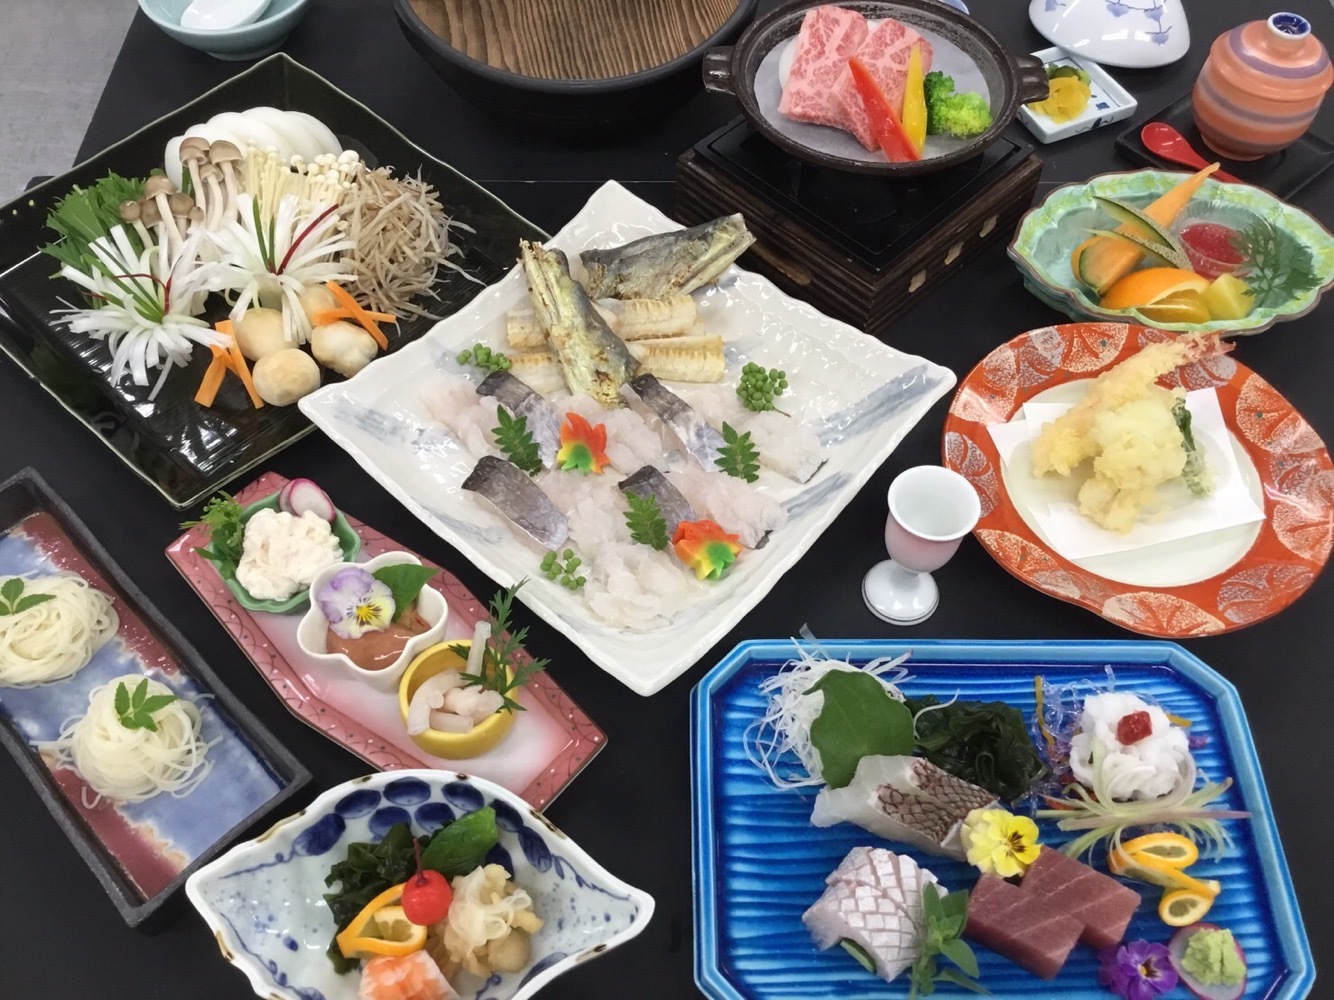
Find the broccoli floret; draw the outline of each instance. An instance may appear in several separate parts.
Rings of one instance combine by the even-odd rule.
[[[954,91],[954,79],[940,71],[932,71],[926,75],[923,81],[924,97],[929,110],[930,106],[940,98],[950,94]]]
[[[971,92],[962,94],[952,93],[928,106],[928,133],[964,138],[979,135],[991,126],[993,120],[988,103],[980,94]]]

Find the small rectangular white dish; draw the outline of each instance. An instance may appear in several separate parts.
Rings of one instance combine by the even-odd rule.
[[[1074,56],[1056,46],[1033,53],[1044,65],[1071,66],[1089,73],[1091,97],[1083,113],[1070,121],[1056,123],[1046,116],[1035,112],[1027,105],[1020,105],[1018,116],[1024,124],[1042,143],[1047,144],[1131,117],[1137,111],[1137,100],[1110,76],[1105,69],[1096,63]]]
[[[619,630],[596,617],[582,597],[542,578],[532,548],[494,508],[460,488],[476,461],[427,411],[421,394],[449,368],[458,352],[503,329],[505,312],[528,301],[524,276],[518,267],[409,347],[372,363],[350,381],[327,387],[300,400],[302,411],[415,515],[480,569],[504,585],[528,577],[519,599],[578,646],[601,667],[641,695],[652,695],[688,669],[743,617],[803,555],[912,428],[956,382],[952,371],[901,352],[784,294],[767,279],[733,266],[715,286],[694,293],[709,332],[723,336],[731,382],[747,361],[785,369],[828,459],[808,484],[769,481],[758,488],[785,507],[788,519],[763,548],[747,551],[714,587],[712,598],[685,607],[667,626],[650,631]],[[607,182],[549,244],[572,254],[591,247],[610,246],[681,227],[615,182]],[[880,537],[880,524],[867,526],[867,541]],[[689,402],[689,390],[671,383]]]

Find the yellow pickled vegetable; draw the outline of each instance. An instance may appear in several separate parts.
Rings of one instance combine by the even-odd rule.
[[[1062,76],[1049,80],[1049,95],[1044,101],[1030,103],[1030,109],[1049,118],[1057,124],[1072,120],[1080,115],[1086,107],[1091,97],[1089,84],[1075,76]]]

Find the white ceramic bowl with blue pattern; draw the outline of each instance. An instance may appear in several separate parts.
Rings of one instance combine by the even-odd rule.
[[[283,1000],[357,1000],[358,975],[339,976],[324,953],[336,928],[323,898],[325,876],[333,863],[344,859],[350,842],[378,840],[397,822],[410,822],[415,835],[429,832],[459,816],[490,804],[495,810],[501,839],[486,861],[503,864],[534,900],[534,910],[545,922],[532,939],[531,964],[520,972],[455,984],[464,995],[480,1000],[524,1000],[570,967],[637,936],[653,916],[654,898],[611,875],[572,841],[516,795],[488,781],[448,771],[402,770],[379,773],[344,783],[320,795],[307,809],[278,823],[259,838],[241,844],[197,872],[186,882],[187,895],[215,934],[224,957],[243,972],[258,995]]]

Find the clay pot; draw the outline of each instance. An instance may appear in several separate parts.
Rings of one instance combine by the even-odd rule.
[[[1334,70],[1325,47],[1312,35],[1309,21],[1293,13],[1277,13],[1265,20],[1252,21],[1222,34],[1215,40],[1193,90],[1193,107],[1196,124],[1206,144],[1221,156],[1234,160],[1255,160],[1290,146],[1308,130],[1334,77]]]

